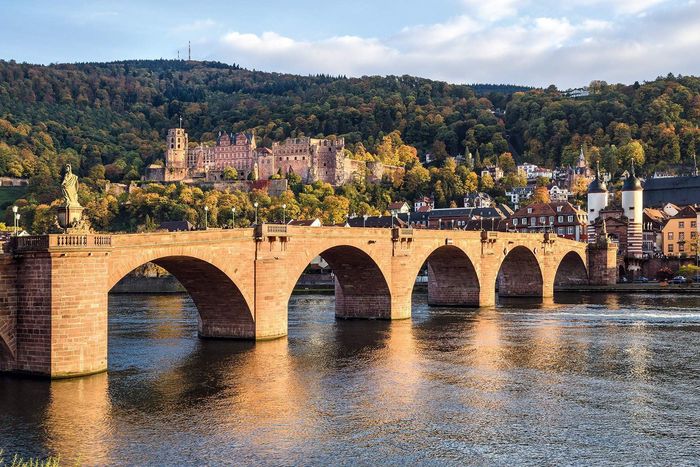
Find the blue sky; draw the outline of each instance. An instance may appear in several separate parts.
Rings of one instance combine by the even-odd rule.
[[[192,41],[192,58],[216,60],[262,70],[305,74],[316,73],[355,75],[409,74],[459,83],[488,82],[543,86],[554,84],[561,88],[582,86],[594,79],[626,83],[651,79],[669,73],[700,74],[700,4],[693,0],[545,0],[541,1],[491,0],[406,0],[402,1],[358,0],[338,2],[311,0],[279,1],[131,1],[48,1],[0,0],[0,12],[4,19],[0,34],[0,58],[39,63],[115,60],[133,58],[175,58],[179,49],[184,58],[188,40]]]

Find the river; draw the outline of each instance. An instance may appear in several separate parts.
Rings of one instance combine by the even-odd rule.
[[[197,339],[195,307],[186,295],[110,295],[109,338],[109,372],[89,377],[51,382],[0,376],[0,449],[36,458],[54,454],[71,463],[161,465],[203,464],[344,465],[413,464],[493,465],[506,464],[699,464],[700,456],[700,299],[695,296],[663,295],[557,295],[555,304],[539,305],[517,301],[479,310],[427,307],[425,294],[414,295],[413,319],[393,322],[334,320],[332,295],[296,295],[290,301],[288,338],[258,343]]]

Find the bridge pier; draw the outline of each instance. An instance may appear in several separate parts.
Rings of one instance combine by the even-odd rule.
[[[79,376],[101,372],[107,370],[107,259],[104,252],[86,252],[66,251],[60,252],[30,252],[18,258],[17,313],[16,341],[17,349],[13,371],[55,378]]]

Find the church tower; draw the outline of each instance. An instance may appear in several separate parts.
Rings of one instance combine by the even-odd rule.
[[[169,130],[166,140],[166,145],[165,162],[166,166],[165,171],[165,181],[174,181],[186,178],[187,172],[188,135],[183,128],[174,128]]]
[[[634,163],[630,172],[622,187],[622,206],[624,213],[628,220],[628,236],[627,255],[631,257],[642,258],[642,252],[643,234],[642,230],[643,216],[643,190],[641,182],[635,175]]]
[[[607,186],[600,176],[599,163],[596,163],[596,174],[595,178],[590,184],[588,188],[587,200],[588,208],[588,243],[595,243],[595,222],[600,215],[600,211],[608,206],[608,198],[609,200]]]

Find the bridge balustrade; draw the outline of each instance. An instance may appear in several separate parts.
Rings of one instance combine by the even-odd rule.
[[[13,248],[16,252],[39,251],[43,251],[59,249],[104,248],[111,248],[111,236],[107,235],[79,234],[52,234],[48,235],[17,237],[13,238]]]

